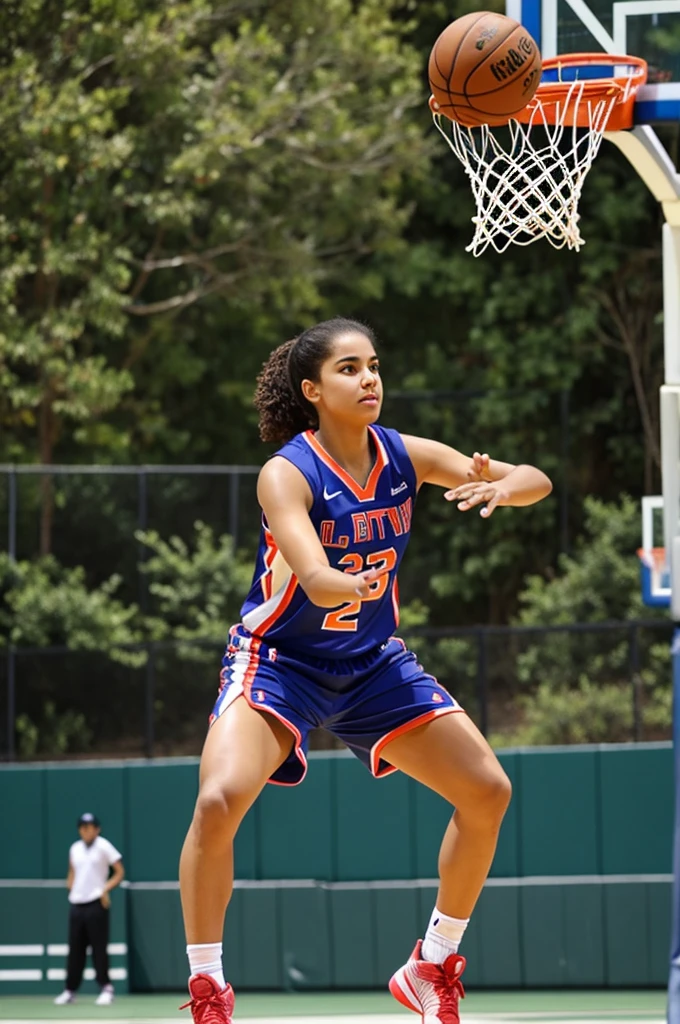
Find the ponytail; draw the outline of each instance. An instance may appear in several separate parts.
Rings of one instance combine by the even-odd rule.
[[[375,340],[372,330],[358,321],[336,317],[309,328],[298,337],[279,346],[270,355],[257,378],[254,403],[259,415],[259,430],[262,441],[284,443],[305,430],[318,427],[318,417],[314,405],[306,400],[302,394],[301,382],[307,378],[318,383],[322,365],[332,352],[334,343],[338,336],[349,333],[362,333],[375,345]]]
[[[309,428],[313,422],[296,398],[289,378],[288,365],[289,355],[296,341],[291,339],[278,347],[270,354],[257,378],[254,403],[259,415],[258,423],[261,440],[268,442],[286,442],[299,433]]]

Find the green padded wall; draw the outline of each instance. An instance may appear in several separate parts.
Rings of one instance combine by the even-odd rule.
[[[176,878],[180,851],[189,824],[198,786],[198,762],[194,761],[185,764],[135,765],[125,766],[123,770],[126,806],[125,864],[129,877],[137,881],[146,881]]]
[[[461,952],[469,959],[464,982],[469,989],[514,988],[662,987],[666,984],[670,894],[670,882],[615,884],[596,882],[568,885],[527,885],[491,883],[485,888],[466,935]],[[373,883],[344,883],[329,886],[263,883],[237,888],[228,916],[225,937],[225,970],[236,989],[300,990],[318,988],[354,989],[384,987],[393,971],[407,958],[429,915],[435,894],[434,886],[388,887]],[[136,989],[184,988],[187,979],[176,891],[129,891],[130,904],[132,981]],[[264,919],[270,924],[264,931],[257,924]]]
[[[490,877],[611,874],[664,874],[671,871],[672,803],[672,751],[669,743],[592,748],[563,748],[501,752],[500,759],[513,784],[514,795],[502,826]],[[435,878],[439,845],[452,811],[445,801],[399,773],[375,781],[355,758],[334,752],[312,755],[307,779],[298,788],[267,787],[246,817],[235,842],[235,873],[240,880],[314,878],[329,881]],[[0,878],[65,878],[69,845],[77,838],[76,819],[83,810],[92,809],[103,819],[103,834],[122,850],[128,878],[138,882],[175,880],[180,850],[192,815],[197,788],[198,759],[163,762],[123,762],[97,766],[48,765],[0,767],[0,816],[12,825],[12,843],[0,843]]]
[[[333,953],[330,941],[331,930],[330,926],[327,890],[318,885],[299,889],[283,888],[279,891],[280,932],[283,985],[284,990],[325,989],[330,987],[332,980],[331,960]]]
[[[45,945],[47,934],[47,911],[44,889],[25,889],[0,887],[0,946],[13,950],[13,955],[3,955],[0,966],[3,972],[0,984],[0,994],[27,993],[43,993],[47,990]],[[12,979],[11,974],[17,974],[16,980]]]
[[[631,884],[613,883],[604,885],[605,929],[605,951],[607,970],[607,985],[620,988],[666,984],[668,976],[668,951],[670,943],[670,886],[666,883],[640,882]],[[631,937],[637,937],[638,941],[631,941]]]
[[[328,890],[331,947],[334,952],[332,960],[332,988],[355,988],[360,989],[377,987],[378,982],[375,958],[376,940],[376,929],[372,903],[364,888],[359,889],[348,884]]]
[[[3,840],[0,844],[0,878],[19,879],[44,878],[46,873],[46,858],[45,773],[41,768],[11,767],[0,772],[0,819],[3,831]]]
[[[281,931],[280,889],[271,887],[259,887],[243,890],[240,939],[242,944],[242,987],[253,989],[282,989],[284,985],[284,966],[282,962]]]
[[[379,987],[386,985],[395,969],[407,960],[411,953],[416,941],[422,933],[417,888],[410,886],[388,889],[375,888],[370,892],[373,918],[375,923],[374,932],[376,940],[375,955],[376,975]]]
[[[14,886],[0,886],[0,949],[4,954],[8,947],[13,948],[14,954],[0,956],[0,994],[56,994],[62,990],[65,973],[67,946],[69,906],[65,886],[44,885],[38,886],[17,882]],[[114,986],[118,992],[127,992],[128,986],[127,943],[128,939],[127,898],[125,891],[118,889],[112,895],[110,949],[110,965]],[[85,978],[81,990],[84,995],[98,991],[95,981]],[[12,979],[9,973],[21,972],[25,977]],[[89,956],[85,970],[92,973],[92,962]]]
[[[647,892],[647,924],[648,928],[646,940],[649,962],[649,984],[666,987],[668,980],[668,955],[670,946],[671,928],[671,912],[672,904],[670,884],[647,882],[646,886]]]
[[[559,988],[591,986],[600,988],[606,982],[604,959],[602,885],[545,885],[523,886],[519,889],[524,960],[524,982],[529,988],[550,986]]]
[[[267,786],[259,798],[256,806],[259,829],[257,876],[239,876],[244,877],[307,879],[334,879],[338,868],[335,861],[336,835],[334,808],[337,768],[345,763],[333,757],[312,758],[311,769],[302,785],[294,787]]]
[[[665,882],[608,883],[597,881],[572,884],[531,885],[492,879],[484,890],[461,948],[469,963],[464,980],[468,988],[664,987],[667,978],[671,883]],[[430,885],[271,883],[249,883],[237,886],[227,917],[224,950],[225,971],[236,989],[302,990],[320,988],[383,988],[393,971],[408,957],[429,916],[437,889]],[[144,888],[142,883],[114,893],[112,943],[127,944],[130,988],[135,991],[185,990],[187,971],[178,887]],[[15,992],[56,993],[63,982],[67,917],[65,890],[53,887],[14,887],[0,887],[0,950],[12,946],[12,955],[2,955],[2,971],[37,971],[39,980],[13,982],[0,975],[0,995]],[[125,953],[112,955],[112,966],[120,970],[126,963]],[[118,991],[125,991],[127,980],[115,980]],[[94,992],[95,984],[86,981],[83,992]],[[61,969],[61,979],[47,975]]]
[[[337,761],[335,808],[337,827],[337,880],[400,879],[415,877],[415,831],[413,825],[413,782],[401,773],[394,773],[378,780],[372,778],[363,765],[354,758],[342,758]]]
[[[131,988],[135,991],[145,991],[179,988],[186,983],[186,955],[179,894],[177,889],[141,890],[128,890],[130,949],[129,959]]]
[[[518,810],[521,857],[520,875],[589,875],[601,872],[599,852],[601,844],[599,820],[599,754],[594,750],[582,750],[576,759],[569,750],[558,748],[554,750],[525,750],[519,758]]]
[[[662,986],[666,984],[669,934],[673,772],[671,744],[501,752],[500,759],[513,782],[514,797],[502,827],[495,862],[465,938],[466,985],[481,988],[527,987]],[[308,778],[298,789],[267,787],[245,819],[235,846],[237,884],[225,928],[225,962],[235,986],[247,989],[380,988],[422,935],[436,897],[435,877],[438,848],[451,811],[445,802],[400,774],[377,781],[351,756],[322,753],[311,756]],[[20,880],[0,887],[0,969],[40,974],[20,990],[55,993],[63,966],[68,911],[63,881],[78,814],[89,808],[103,817],[103,833],[122,850],[131,888],[114,893],[113,940],[121,949],[128,941],[130,985],[136,990],[185,989],[186,962],[176,866],[197,791],[198,760],[169,761],[0,767],[0,816],[11,825],[11,843],[0,843],[0,878]],[[55,879],[51,885],[18,887],[21,879]],[[20,991],[2,974],[0,993]],[[123,971],[126,955],[111,964]]]
[[[495,856],[491,869],[490,877],[515,877],[520,874],[519,817],[519,811],[521,804],[519,774],[520,755],[512,752],[499,752],[498,758],[513,787],[513,797],[507,810],[502,824]]]
[[[602,872],[606,874],[629,874],[671,872],[674,789],[672,748],[667,744],[650,744],[637,747],[625,746],[602,747],[600,751],[601,793],[600,812],[602,843]]]
[[[484,889],[477,904],[473,919],[478,930],[479,986],[486,988],[511,988],[523,985],[522,964],[522,934],[521,930],[519,888],[515,885],[509,886],[492,884]]]
[[[79,815],[86,811],[94,812],[102,822],[102,835],[111,841],[121,852],[125,862],[125,822],[124,769],[119,765],[112,767],[81,767],[51,765],[43,772],[46,794],[46,809],[45,830],[47,842],[46,877],[56,879],[65,878],[68,870],[68,852],[71,844],[78,839],[77,822]]]
[[[453,809],[445,800],[423,786],[412,784],[412,797],[414,810],[413,827],[415,842],[415,869],[413,878],[433,878],[437,876],[437,860],[439,848]],[[495,857],[490,876],[514,877],[519,874],[518,821],[519,796],[510,803],[502,825]],[[513,791],[518,794],[517,770],[518,754],[501,752],[498,758],[513,786]]]

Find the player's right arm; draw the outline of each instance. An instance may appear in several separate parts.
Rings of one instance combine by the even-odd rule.
[[[69,859],[69,863],[66,882],[67,890],[70,892],[72,888],[74,880],[74,870],[70,858]]]
[[[313,498],[309,485],[301,472],[285,458],[274,456],[262,469],[258,478],[257,495],[271,532],[279,550],[310,601],[319,607],[334,608],[346,602],[369,596],[371,584],[388,571],[384,568],[373,569],[359,573],[346,573],[331,567],[326,554],[309,516]]]

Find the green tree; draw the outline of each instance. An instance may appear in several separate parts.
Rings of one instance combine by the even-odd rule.
[[[201,522],[196,522],[194,543],[190,545],[176,535],[164,541],[155,531],[139,532],[137,537],[147,550],[147,556],[141,564],[154,604],[154,614],[148,618],[146,628],[154,640],[192,641],[194,645],[180,645],[177,650],[178,656],[193,660],[214,662],[214,651],[206,652],[196,645],[196,641],[219,645],[225,642],[227,628],[239,618],[240,607],[249,587],[253,571],[250,557],[235,551],[231,537],[224,535],[216,539],[211,529]]]
[[[136,606],[123,604],[115,595],[122,582],[120,576],[114,575],[97,587],[88,587],[85,581],[85,570],[80,566],[69,568],[61,566],[52,555],[30,562],[14,562],[4,553],[0,552],[0,646],[57,647],[63,646],[75,650],[96,650],[123,664],[138,665],[144,662],[144,653],[126,650],[126,645],[135,645],[143,639]]]
[[[169,419],[163,406],[165,393],[204,380],[214,389],[215,374],[231,380],[240,345],[236,336],[226,348],[220,330],[207,333],[201,318],[184,324],[183,313],[212,296],[232,306],[233,321],[258,319],[263,308],[293,324],[315,314],[328,281],[351,279],[367,295],[374,287],[370,274],[359,275],[357,262],[397,247],[410,210],[400,193],[403,177],[421,164],[426,149],[421,128],[405,115],[421,99],[416,52],[403,41],[405,29],[390,18],[396,3],[298,0],[242,9],[212,0],[155,3],[150,0],[71,0],[55,6],[29,0],[15,11],[11,57],[0,66],[0,120],[4,129],[0,162],[0,410],[6,456],[52,462],[57,450],[72,458],[84,444],[103,458],[128,459],[163,435],[166,449],[186,443],[186,425]],[[45,478],[41,551],[51,548],[51,489]]]
[[[576,623],[622,623],[619,629],[588,632],[553,631],[532,636],[516,657],[517,702],[521,712],[521,722],[495,736],[495,742],[518,744],[628,741],[632,736],[634,691],[631,686],[630,635],[624,622],[640,618],[666,620],[664,611],[644,608],[640,592],[639,565],[635,552],[639,540],[640,516],[638,504],[625,495],[617,505],[587,498],[585,507],[586,533],[573,557],[561,556],[556,574],[529,577],[520,596],[519,626],[558,626]],[[671,723],[670,649],[662,631],[641,629],[638,633],[640,668],[635,684],[647,735],[654,738],[667,734]]]
[[[83,567],[64,568],[51,555],[31,562],[14,562],[4,553],[0,553],[0,648],[15,647],[17,713],[15,727],[19,754],[24,757],[77,753],[89,750],[101,721],[124,717],[125,711],[112,707],[109,686],[115,664],[123,676],[144,665],[146,654],[137,647],[144,637],[136,606],[125,604],[116,597],[122,579],[114,575],[97,587],[88,587]],[[90,721],[77,700],[87,690],[100,692],[88,702],[89,710],[97,708],[99,722]],[[52,648],[53,653],[40,654],[43,648]]]

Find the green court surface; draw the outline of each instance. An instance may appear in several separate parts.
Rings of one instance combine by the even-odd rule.
[[[638,1024],[662,1024],[665,1018],[666,993],[662,990],[630,990],[552,991],[470,992],[461,1007],[462,1023],[479,1024],[503,1022],[552,1022],[586,1024],[601,1022],[634,1021]],[[288,1024],[394,1024],[396,1015],[415,1024],[416,1017],[404,1009],[385,992],[364,992],[274,993],[237,993],[235,1021],[248,1018],[251,1024],[275,1024],[283,1019]],[[66,1024],[88,1021],[139,1024],[150,1022],[173,1024],[190,1019],[188,1009],[180,1012],[178,1006],[188,998],[182,992],[145,995],[122,995],[109,1007],[95,1007],[93,995],[81,996],[73,1006],[54,1007],[51,997],[13,996],[0,997],[0,1019],[6,1023],[56,1021]]]

